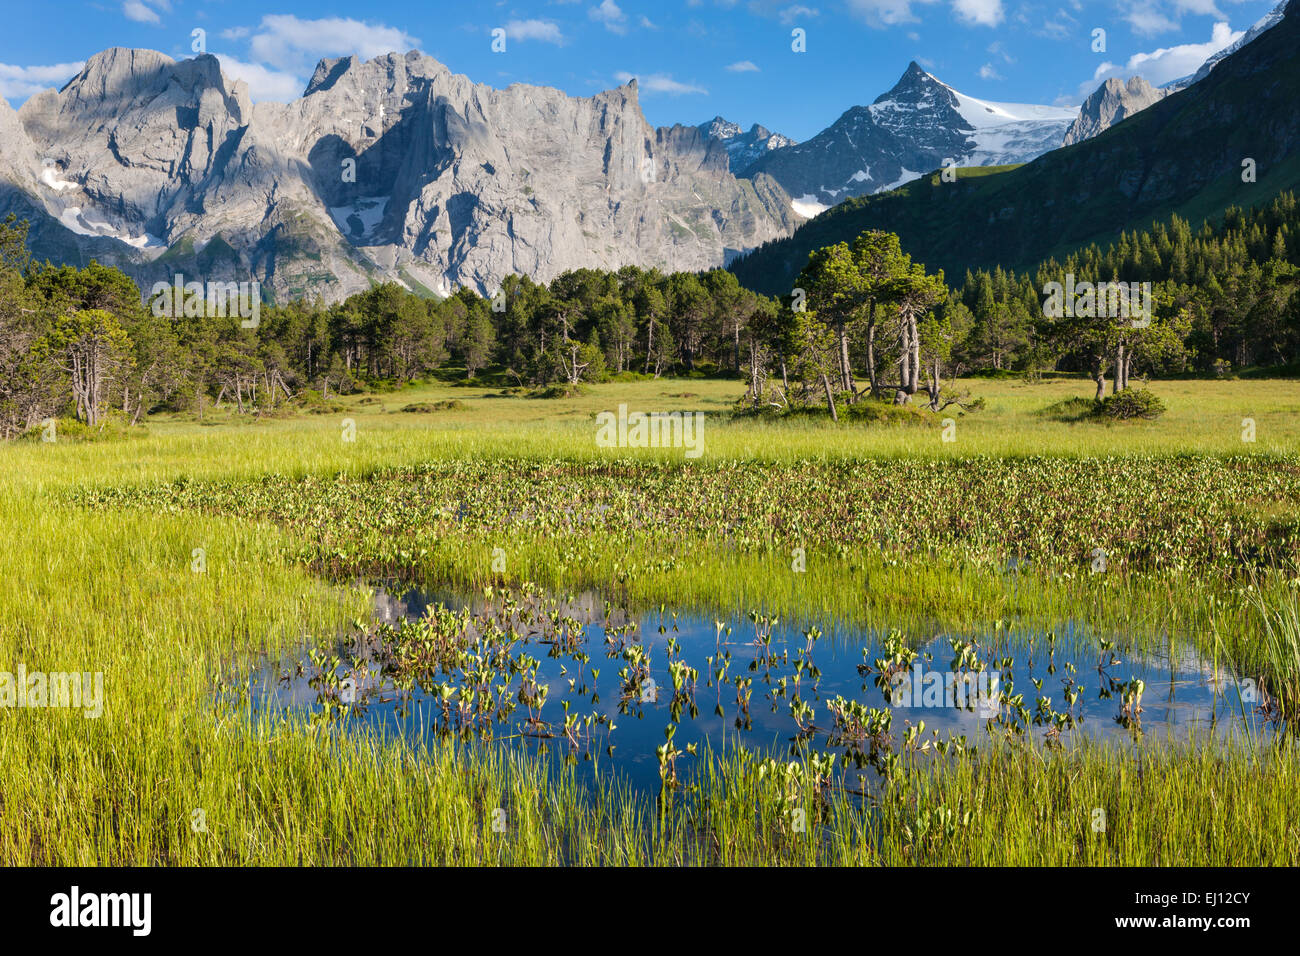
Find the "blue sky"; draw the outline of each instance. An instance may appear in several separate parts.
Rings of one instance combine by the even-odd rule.
[[[16,106],[38,89],[61,86],[92,54],[112,45],[153,48],[178,58],[192,55],[192,30],[205,30],[206,50],[221,57],[225,71],[248,81],[255,100],[297,97],[319,57],[420,49],[474,80],[496,86],[525,82],[559,87],[574,95],[589,95],[638,76],[644,113],[652,124],[699,123],[719,114],[746,126],[756,122],[800,140],[813,136],[852,105],[869,103],[895,83],[912,58],[956,89],[977,97],[1004,102],[1076,104],[1106,76],[1142,73],[1156,85],[1186,74],[1273,8],[1278,0],[736,0],[510,0],[498,3],[379,0],[364,4],[292,0],[68,0],[56,6],[5,1],[5,30],[0,40],[0,93]],[[1093,30],[1106,30],[1106,52],[1093,52]],[[806,52],[792,51],[794,29],[805,30]],[[505,51],[492,51],[494,28],[505,31]]]

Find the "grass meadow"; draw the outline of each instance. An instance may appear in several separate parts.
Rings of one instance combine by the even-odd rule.
[[[767,609],[806,620],[979,631],[1001,621],[1050,625],[1072,619],[1134,639],[1187,645],[1231,668],[1267,674],[1280,697],[1296,700],[1296,570],[1285,560],[1300,502],[1289,493],[1300,442],[1300,383],[1279,380],[1171,381],[1154,385],[1169,410],[1159,421],[1113,424],[1063,421],[1049,409],[1091,392],[1091,382],[1061,378],[1036,383],[984,378],[961,383],[986,407],[893,425],[730,420],[740,383],[690,379],[606,383],[571,398],[543,400],[446,382],[335,400],[316,412],[250,419],[219,408],[194,416],[158,416],[118,441],[21,441],[0,448],[0,655],[31,670],[104,672],[104,715],[87,720],[79,711],[0,709],[0,864],[34,864],[955,864],[1296,864],[1300,851],[1292,805],[1300,762],[1287,734],[1270,743],[1151,742],[1139,750],[1095,744],[1048,745],[1032,737],[949,762],[911,765],[879,796],[821,792],[804,774],[773,780],[730,751],[701,754],[689,786],[650,799],[618,784],[586,789],[536,756],[455,742],[428,746],[248,711],[247,677],[258,661],[307,642],[325,642],[370,612],[367,593],[353,583],[387,570],[465,589],[530,581],[551,589],[617,587],[630,604]],[[558,509],[568,485],[547,484],[554,469],[632,461],[685,481],[733,467],[800,470],[827,463],[992,459],[1011,474],[1043,458],[1175,468],[1189,456],[1249,467],[1241,501],[1218,502],[1193,468],[1167,487],[1168,544],[1140,552],[1187,557],[1097,576],[1063,558],[1017,575],[1013,588],[995,560],[971,560],[960,541],[921,551],[810,540],[807,573],[791,575],[787,541],[760,535],[743,547],[706,531],[687,536],[535,524],[506,537],[490,520],[462,525],[435,518],[411,495],[374,511],[372,536],[357,531],[333,499],[287,517],[242,511],[240,487],[280,479],[366,483],[439,461],[499,470],[538,465],[538,508]],[[680,450],[597,448],[593,415],[622,403],[640,410],[705,412],[704,456],[684,463]],[[1179,536],[1179,501],[1192,517],[1200,502],[1222,508],[1236,530],[1279,545],[1279,558],[1253,571]],[[807,833],[787,826],[791,805],[813,808]],[[511,556],[507,573],[490,567],[495,546]],[[942,417],[955,419],[955,441],[942,441]],[[492,505],[490,477],[476,484],[485,507]],[[495,830],[493,811],[504,807],[509,825]],[[763,513],[782,517],[779,494]]]

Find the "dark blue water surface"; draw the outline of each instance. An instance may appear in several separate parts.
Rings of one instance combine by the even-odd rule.
[[[516,700],[522,677],[503,668],[492,683],[509,688],[499,696],[518,705],[512,713],[462,723],[440,703],[439,682],[455,691],[467,682],[463,670],[426,676],[427,687],[400,691],[385,673],[375,642],[341,642],[330,682],[318,678],[332,664],[309,656],[268,664],[253,677],[253,703],[258,712],[294,711],[332,720],[346,731],[381,730],[417,741],[444,735],[499,741],[568,758],[587,780],[611,771],[640,790],[658,790],[664,768],[657,752],[671,726],[679,755],[672,765],[684,778],[695,760],[687,746],[720,750],[738,745],[785,760],[807,748],[840,756],[848,776],[875,777],[876,771],[863,759],[870,746],[836,721],[830,705],[836,698],[889,714],[888,747],[898,748],[908,728],[924,724],[924,738],[968,747],[1020,736],[1068,746],[1085,736],[1133,748],[1164,740],[1256,739],[1273,731],[1256,682],[1243,675],[1218,674],[1192,651],[1155,638],[1141,641],[1142,653],[1119,645],[1109,649],[1079,626],[1067,625],[1053,632],[1002,629],[953,644],[948,634],[907,635],[902,645],[917,652],[911,661],[887,633],[823,625],[824,634],[812,641],[804,628],[731,614],[725,621],[658,610],[630,617],[591,594],[546,605],[549,613],[581,623],[580,632],[561,648],[544,625],[521,625],[508,654],[537,660],[535,684],[547,688],[546,702],[531,710]],[[376,591],[375,620],[398,626],[441,607],[482,611],[484,598],[470,600],[392,586]],[[618,672],[629,663],[624,652],[635,644],[648,661],[645,676],[630,692]],[[669,662],[699,670],[694,685],[675,694]],[[581,721],[571,735],[564,732],[565,701]],[[338,681],[352,676],[345,695]],[[972,674],[967,682],[955,683],[957,674]],[[753,682],[738,691],[736,678]],[[339,718],[343,701],[353,704]]]

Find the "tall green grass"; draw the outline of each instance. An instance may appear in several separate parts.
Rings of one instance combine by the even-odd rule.
[[[341,442],[339,423],[324,416],[240,424],[150,423],[148,435],[104,443],[22,443],[0,448],[0,524],[10,533],[0,553],[0,661],[34,670],[104,671],[105,707],[99,720],[57,710],[0,710],[0,864],[488,864],[805,863],[1294,864],[1299,846],[1292,811],[1297,765],[1293,747],[1159,745],[1135,754],[1086,746],[1063,752],[1037,745],[914,774],[892,797],[864,810],[858,798],[842,794],[821,811],[814,793],[774,794],[733,751],[699,757],[691,786],[661,805],[612,781],[588,793],[544,758],[440,744],[421,750],[398,738],[332,734],[311,723],[218,703],[221,688],[241,688],[259,659],[311,641],[324,643],[369,607],[362,591],[326,583],[298,562],[295,530],[190,512],[88,511],[64,503],[70,488],[265,474],[355,474],[438,456],[597,456],[589,414],[620,399],[612,386],[557,404],[496,398],[446,386],[392,397],[466,398],[465,420],[357,409],[357,442]],[[1217,629],[1242,647],[1264,634],[1268,658],[1280,664],[1294,645],[1296,605],[1282,605],[1271,625],[1196,579],[1069,585],[1020,577],[1009,595],[1004,581],[968,570],[905,565],[871,567],[868,593],[845,590],[842,567],[814,566],[795,585],[778,561],[703,550],[686,563],[629,579],[632,599],[709,603],[725,594],[832,617],[857,609],[902,620],[1075,616],[1140,631]],[[1294,386],[1260,382],[1216,386],[1221,408],[1170,382],[1168,428],[1079,430],[1031,417],[1068,388],[996,384],[986,419],[962,418],[955,448],[922,430],[852,432],[814,425],[709,424],[706,454],[776,459],[809,456],[1188,450],[1241,452],[1233,420],[1254,409],[1263,452],[1298,439]],[[615,562],[650,561],[651,555],[577,554],[577,542],[537,539],[510,546],[519,575],[559,587],[607,581]],[[692,383],[632,383],[645,407],[726,407],[735,387]],[[431,576],[471,584],[481,581],[485,542],[466,538],[431,566]],[[790,828],[791,798],[809,813],[804,835]],[[1269,608],[1287,582],[1263,582]],[[195,548],[205,549],[206,572],[190,570]],[[1090,826],[1096,808],[1107,811],[1104,834]],[[496,809],[505,810],[504,832],[492,829]]]
[[[1258,643],[1258,654],[1269,677],[1268,681],[1269,691],[1286,713],[1294,714],[1300,703],[1300,596],[1293,587],[1276,594],[1264,588],[1252,588],[1248,598],[1251,609],[1257,614],[1261,627],[1261,639]]]

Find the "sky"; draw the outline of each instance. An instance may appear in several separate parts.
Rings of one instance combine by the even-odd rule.
[[[67,0],[56,6],[2,0],[6,29],[0,37],[0,94],[16,107],[35,92],[67,83],[88,57],[111,46],[150,48],[178,58],[193,56],[196,45],[220,58],[224,73],[247,81],[254,100],[299,97],[319,58],[354,54],[364,57],[419,49],[475,81],[498,87],[520,82],[557,87],[572,95],[588,96],[637,76],[642,110],[653,125],[696,124],[720,115],[745,127],[757,123],[798,140],[810,138],[852,106],[870,103],[894,85],[912,60],[967,95],[998,102],[1076,105],[1106,77],[1141,74],[1156,86],[1193,72],[1206,57],[1227,45],[1275,6],[1278,0],[770,0],[513,0],[480,3],[439,0],[373,0],[365,4],[291,0]]]

